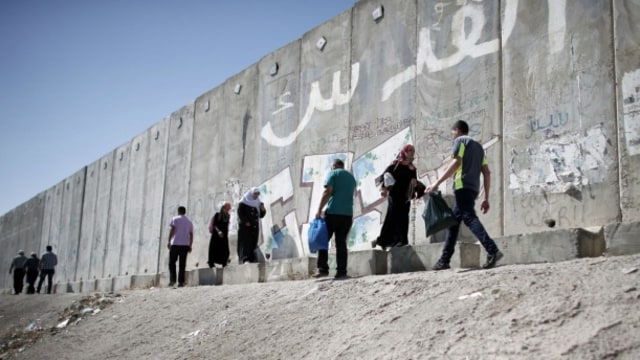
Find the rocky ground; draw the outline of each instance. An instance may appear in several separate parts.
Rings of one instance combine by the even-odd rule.
[[[582,259],[562,263],[500,266],[491,270],[467,270],[459,269],[361,277],[337,281],[329,279],[254,284],[137,290],[111,294],[0,295],[0,359],[392,359],[640,359],[640,255],[629,256]]]

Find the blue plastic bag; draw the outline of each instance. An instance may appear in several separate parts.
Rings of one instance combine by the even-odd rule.
[[[308,237],[309,249],[311,253],[315,253],[319,250],[328,250],[329,243],[328,232],[325,220],[321,218],[319,219],[314,219],[311,223],[308,232]]]

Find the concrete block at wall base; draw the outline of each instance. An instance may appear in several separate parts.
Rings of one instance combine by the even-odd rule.
[[[228,285],[246,284],[253,283],[264,282],[265,276],[265,265],[258,263],[245,263],[247,264],[235,265],[229,265],[225,267],[223,274],[223,284]]]
[[[190,271],[189,279],[191,279],[190,283],[192,286],[201,285],[221,285],[223,280],[223,268],[217,268],[203,268],[197,269]]]
[[[420,271],[430,270],[437,262],[441,255],[444,246],[443,242],[423,245],[397,247],[389,249],[389,254],[388,265],[390,273],[398,273]],[[450,261],[450,266],[454,268],[480,268],[480,246],[476,244],[465,243],[457,242],[454,254]]]
[[[169,283],[170,278],[168,272],[162,272],[164,273],[157,274],[158,281],[158,285],[156,286],[163,287],[167,287]],[[187,269],[186,271],[185,269],[185,286],[189,286],[190,283],[194,281],[193,276],[191,273],[192,270]],[[194,286],[197,286],[197,279],[196,277],[194,284]],[[178,285],[177,283],[174,285]]]
[[[300,257],[302,258],[297,258],[273,260],[264,264],[265,268],[265,282],[279,281],[296,280],[308,279],[316,267],[316,258],[306,257]]]
[[[87,293],[91,293],[95,291],[96,291],[96,280],[83,280],[85,281],[81,281],[81,292],[86,294]]]
[[[604,234],[606,246],[606,255],[627,255],[640,253],[640,222],[635,222],[631,223],[617,223],[606,225],[604,228]]]
[[[362,276],[387,274],[387,252],[383,250],[375,249],[370,250],[348,251],[347,274],[350,276]],[[335,275],[336,265],[336,256],[335,253],[329,255],[328,261],[331,275]],[[315,271],[316,266],[313,267]]]
[[[131,289],[146,289],[158,286],[159,282],[159,275],[155,274],[150,274],[146,275],[131,275]]]
[[[594,227],[592,228],[573,228],[507,236],[494,239],[504,257],[499,264],[525,264],[564,261],[584,257],[595,257],[603,255],[605,247],[603,227]],[[484,261],[487,255],[483,247],[481,256]]]
[[[123,275],[125,276],[117,276],[112,278],[113,280],[113,287],[112,291],[118,291],[127,290],[131,289],[131,276],[127,275]]]
[[[64,289],[66,293],[82,293],[82,281],[78,281],[74,282],[67,282],[66,285],[65,289]],[[62,288],[59,289],[62,290]]]
[[[95,282],[96,286],[95,288],[95,292],[112,292],[113,290],[113,278],[103,278],[101,279],[97,279]]]

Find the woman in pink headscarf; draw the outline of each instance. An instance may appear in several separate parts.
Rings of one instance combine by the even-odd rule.
[[[417,171],[413,161],[415,157],[415,149],[413,145],[407,144],[401,150],[398,156],[385,170],[383,177],[389,173],[393,178],[394,182],[392,187],[382,183],[382,195],[388,197],[388,206],[387,211],[379,237],[373,242],[373,246],[380,246],[384,249],[388,247],[408,245],[408,237],[410,200],[416,197],[416,187],[418,186],[417,175]]]

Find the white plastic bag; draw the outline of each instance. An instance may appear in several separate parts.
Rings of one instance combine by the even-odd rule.
[[[388,188],[394,185],[395,184],[395,180],[391,173],[386,172],[385,174],[384,172],[384,187]]]

